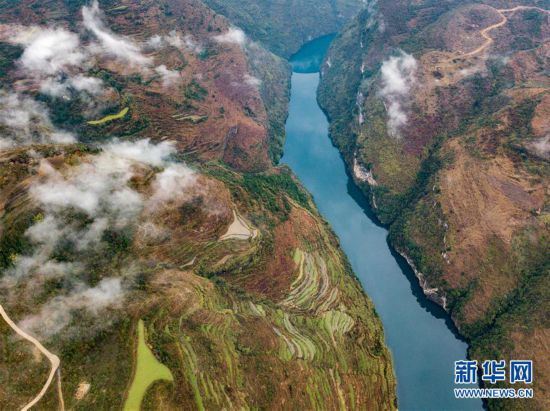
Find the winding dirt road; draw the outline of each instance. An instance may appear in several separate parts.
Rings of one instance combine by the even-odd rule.
[[[472,51],[461,56],[465,57],[469,57],[473,56],[482,52],[492,44],[494,40],[489,34],[491,31],[504,25],[508,22],[508,18],[504,15],[507,13],[513,13],[519,10],[528,10],[530,9],[539,11],[545,13],[550,13],[550,11],[538,7],[532,6],[517,6],[510,9],[495,9],[503,19],[499,22],[487,27],[479,32],[485,39],[484,44]]]
[[[50,352],[35,338],[31,336],[17,326],[6,313],[1,304],[0,307],[0,314],[9,326],[20,336],[31,343],[50,361],[51,365],[50,373],[46,382],[39,393],[34,397],[35,398],[22,408],[22,411],[26,411],[38,403],[46,393],[57,373],[58,381],[58,389],[60,397],[60,406],[62,411],[64,410],[64,404],[61,390],[61,386],[59,370],[60,361],[58,357]]]

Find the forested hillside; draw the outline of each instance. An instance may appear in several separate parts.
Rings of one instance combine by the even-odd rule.
[[[550,83],[548,76],[548,58],[550,31],[548,1],[386,1],[380,0],[358,15],[335,39],[323,68],[319,99],[331,122],[331,135],[381,222],[389,226],[391,244],[411,262],[427,295],[450,312],[460,331],[471,344],[470,354],[475,359],[534,359],[536,398],[532,401],[490,401],[491,409],[545,409],[549,406],[547,390],[550,372],[545,360],[548,356],[550,283],[549,236],[550,213],[548,191],[550,181],[549,142]]]
[[[36,404],[36,409],[239,409],[320,408],[395,409],[395,384],[391,361],[378,315],[353,275],[332,231],[319,215],[312,200],[287,167],[273,166],[281,151],[288,100],[289,66],[198,0],[47,1],[0,2],[0,314],[0,409],[17,409]]]

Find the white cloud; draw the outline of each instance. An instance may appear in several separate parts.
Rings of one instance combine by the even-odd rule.
[[[162,175],[173,167],[189,170],[185,166],[169,163],[166,158],[175,150],[172,145],[164,142],[156,145],[147,140],[142,140],[135,142],[115,142],[105,145],[101,153],[82,160],[81,163],[62,172],[57,170],[46,160],[42,160],[38,172],[40,179],[29,187],[30,197],[40,205],[46,217],[29,228],[26,234],[33,244],[37,245],[39,250],[34,257],[43,256],[47,259],[56,243],[63,239],[73,241],[80,251],[97,245],[101,240],[103,233],[109,228],[119,229],[132,225],[142,210],[144,201],[141,194],[128,185],[130,181],[136,174],[140,166],[146,165],[166,168]],[[76,210],[86,214],[91,221],[85,228],[74,227],[66,223],[64,217],[67,210]],[[184,186],[189,186],[189,176],[177,172],[173,179],[181,178]],[[159,196],[158,201],[169,200],[169,195]],[[155,192],[167,187],[164,182]],[[179,195],[176,189],[170,185],[174,190],[174,195]],[[39,257],[40,262],[45,262],[44,257]]]
[[[54,226],[62,227],[62,218],[52,220],[47,218],[31,227],[26,235],[36,244],[55,244],[60,237],[71,239],[76,244],[78,249],[84,249],[98,244],[107,228],[121,229],[134,223],[144,206],[144,198],[128,184],[142,166],[164,167],[164,171],[158,173],[152,185],[153,193],[147,204],[159,203],[175,199],[183,198],[184,190],[189,189],[195,182],[194,172],[184,165],[169,162],[168,158],[174,151],[173,145],[167,142],[153,144],[148,140],[140,140],[135,142],[114,142],[103,146],[102,152],[63,172],[56,170],[49,162],[42,160],[39,170],[40,181],[30,186],[29,191],[31,198],[41,205],[47,216],[52,216],[56,218],[68,210],[75,210],[85,213],[91,221],[85,229],[64,228],[62,232]]]
[[[122,60],[133,66],[144,68],[150,66],[152,62],[150,58],[143,55],[139,46],[129,39],[116,34],[110,31],[104,24],[101,19],[101,14],[97,0],[94,0],[90,7],[86,6],[82,7],[83,25],[99,40],[104,52]]]
[[[403,95],[408,93],[412,84],[414,81],[414,74],[416,70],[417,63],[413,56],[403,52],[398,56],[393,56],[383,62],[381,69],[383,87],[381,91],[383,95],[399,94]]]
[[[30,191],[31,197],[40,202],[46,210],[53,212],[59,212],[67,208],[72,208],[85,213],[92,218],[106,214],[117,219],[117,224],[121,225],[134,216],[140,211],[142,202],[139,194],[126,185],[133,174],[131,167],[131,162],[124,158],[118,157],[107,151],[93,157],[93,161],[85,162],[71,169],[69,175],[63,175],[44,160],[41,165],[40,172],[46,178],[44,182],[31,187]]]
[[[384,33],[386,29],[386,24],[384,18],[381,16],[379,19],[378,31],[381,33]]]
[[[535,152],[544,158],[549,158],[550,156],[550,134],[547,135],[542,137],[532,142],[531,145]]]
[[[388,128],[391,134],[398,137],[399,129],[407,123],[408,118],[406,113],[402,107],[401,103],[397,101],[389,101],[387,106],[388,122]]]
[[[249,74],[245,74],[244,76],[244,80],[245,84],[255,87],[257,87],[261,85],[261,80]]]
[[[192,36],[188,34],[184,36],[183,40],[185,45],[188,50],[195,52],[193,53],[199,54],[203,51],[203,47],[197,42],[194,40]]]
[[[88,93],[93,95],[97,95],[103,92],[103,83],[100,79],[92,77],[82,75],[78,75],[69,79],[69,83],[75,90],[88,92]]]
[[[162,228],[150,221],[147,221],[142,224],[140,224],[137,230],[137,236],[138,240],[144,244],[151,245],[162,242],[170,238],[171,235],[170,230]]]
[[[86,57],[80,45],[78,36],[75,34],[60,28],[56,29],[31,29],[26,33],[20,33],[15,42],[26,45],[26,47],[20,59],[22,66],[27,70],[33,73],[54,74],[67,68],[67,67],[80,65]]]
[[[173,141],[164,141],[158,144],[152,144],[149,139],[143,139],[135,142],[122,142],[116,141],[104,146],[104,150],[117,156],[128,160],[132,160],[154,166],[159,167],[165,164],[168,157],[176,151]]]
[[[174,47],[179,49],[183,49],[185,45],[185,44],[180,34],[174,30],[173,30],[168,34],[169,35],[164,37],[165,42]]]
[[[164,65],[160,65],[155,68],[155,70],[162,78],[164,88],[165,87],[172,85],[177,82],[180,78],[180,74],[179,72],[174,70],[170,70]]]
[[[74,75],[88,69],[93,62],[94,56],[104,54],[121,60],[130,67],[138,68],[147,72],[152,63],[152,59],[143,54],[140,46],[128,38],[113,33],[102,21],[98,1],[94,0],[91,5],[82,7],[83,26],[95,36],[99,43],[93,43],[86,46],[82,45],[78,34],[66,30],[62,28],[43,28],[35,26],[27,27],[16,25],[2,25],[3,36],[8,36],[8,41],[25,46],[25,49],[19,61],[22,68],[38,82],[42,92],[58,97],[69,97],[69,89],[94,95],[98,95],[103,92],[103,83],[98,79],[80,74]],[[164,40],[158,36],[154,36],[149,42],[151,46],[157,46]],[[186,42],[180,38],[182,45]]]
[[[164,41],[163,37],[157,34],[149,38],[147,42],[146,41],[145,46],[153,49],[157,49],[162,47],[164,43]]]
[[[54,97],[60,97],[67,96],[69,89],[69,85],[58,77],[47,77],[40,82],[40,92]]]
[[[157,174],[152,185],[153,189],[153,193],[149,201],[149,206],[155,207],[162,203],[166,203],[172,201],[180,202],[189,198],[190,188],[196,184],[196,176],[195,172],[185,165],[178,164],[174,164],[167,167],[161,172]]]
[[[41,81],[40,88],[40,92],[56,97],[69,97],[71,89],[80,93],[85,92],[91,95],[98,95],[104,93],[103,82],[99,79],[92,77],[88,77],[80,74],[73,77],[62,78],[64,76],[48,77]]]
[[[99,79],[74,73],[88,68],[91,59],[90,50],[81,45],[78,35],[61,28],[52,29],[48,28],[14,26],[9,28],[13,34],[10,38],[10,42],[26,46],[19,62],[22,68],[27,73],[39,84],[41,92],[56,97],[70,97],[70,89],[78,92],[85,92],[91,95],[97,95],[103,92],[103,82]]]
[[[31,315],[24,318],[19,324],[21,328],[44,337],[52,336],[57,333],[70,324],[74,310],[80,310],[84,309],[91,314],[96,315],[102,310],[110,306],[119,305],[124,294],[120,278],[104,278],[94,287],[89,288],[83,284],[77,285],[76,289],[67,295],[58,295],[42,306],[37,314]]]
[[[223,34],[217,35],[213,37],[215,41],[222,43],[228,43],[237,44],[241,46],[245,45],[246,39],[246,35],[241,29],[237,28],[231,28]]]
[[[203,50],[202,46],[196,41],[193,38],[190,34],[183,36],[178,32],[173,30],[167,35],[162,36],[157,34],[153,36],[146,42],[146,46],[153,49],[158,49],[166,46],[167,45],[174,47],[181,50],[188,50],[193,52],[197,54],[201,53]]]
[[[381,79],[382,87],[379,93],[385,100],[388,118],[388,131],[392,136],[399,137],[400,128],[407,123],[408,117],[403,105],[407,101],[411,88],[415,81],[415,75],[417,63],[413,56],[401,51],[398,56],[393,56],[383,62],[381,69]]]
[[[148,241],[162,239],[164,231],[152,223],[147,225],[150,209],[144,212],[145,207],[156,207],[190,199],[196,180],[195,173],[185,165],[169,161],[169,157],[175,150],[172,144],[165,142],[153,145],[148,139],[134,142],[113,142],[104,146],[99,154],[82,158],[77,165],[56,169],[46,160],[41,161],[36,180],[31,183],[28,193],[44,214],[24,233],[33,246],[32,253],[16,257],[14,267],[8,269],[0,280],[0,289],[9,291],[10,298],[26,298],[31,305],[47,279],[56,277],[63,280],[63,291],[41,305],[39,309],[21,321],[21,327],[39,335],[47,337],[58,333],[70,324],[75,310],[84,310],[91,315],[97,315],[105,308],[114,306],[123,301],[127,291],[123,285],[122,278],[130,278],[133,274],[129,271],[117,276],[111,275],[94,285],[86,284],[82,278],[90,258],[95,259],[94,255],[102,255],[106,246],[105,237],[106,230],[123,230],[131,232],[137,229],[148,235]],[[151,195],[147,201],[130,183],[133,178],[146,172],[144,166],[161,167],[151,184]],[[78,261],[58,261],[54,255],[60,246],[76,253]],[[75,211],[85,213],[88,218],[72,217]]]
[[[1,132],[0,143],[0,149],[23,145],[29,145],[35,143],[71,143],[77,140],[70,133],[56,129],[51,122],[48,111],[43,104],[29,97],[16,93],[7,94],[6,92],[0,91],[0,128]]]

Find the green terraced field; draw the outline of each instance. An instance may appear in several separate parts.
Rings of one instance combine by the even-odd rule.
[[[128,107],[124,107],[119,113],[115,114],[108,115],[98,120],[96,120],[88,121],[87,124],[92,125],[99,125],[107,123],[122,118],[128,113],[129,109]]]
[[[146,343],[145,338],[145,333],[143,320],[139,320],[138,327],[138,344],[136,364],[136,371],[128,395],[124,408],[125,411],[132,411],[139,410],[141,405],[142,400],[146,393],[148,388],[157,380],[162,380],[173,381],[173,377],[171,371],[164,365],[158,361]]]

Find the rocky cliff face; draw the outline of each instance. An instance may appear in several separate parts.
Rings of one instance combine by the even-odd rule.
[[[38,403],[43,408],[121,409],[131,395],[147,409],[328,408],[395,409],[395,381],[379,318],[354,277],[335,237],[316,210],[312,201],[287,168],[271,165],[280,148],[288,97],[288,65],[262,48],[198,0],[137,1],[25,1],[0,4],[0,304],[18,326],[34,336],[60,360],[60,367]],[[6,321],[0,323],[0,408],[17,409],[37,397],[50,372],[50,365],[32,341],[20,339]],[[141,318],[146,330],[138,337],[138,322]]]
[[[547,71],[548,40],[550,32],[548,3],[540,1],[511,2],[507,1],[381,1],[370,4],[334,41],[324,66],[319,98],[331,121],[331,136],[342,152],[381,221],[389,225],[391,243],[411,260],[434,299],[444,305],[471,344],[470,356],[480,360],[496,358],[529,358],[535,361],[535,391],[539,393],[533,401],[490,402],[492,408],[548,408],[547,384],[550,372],[547,365],[549,329],[548,190],[550,172],[548,158],[550,87]]]

